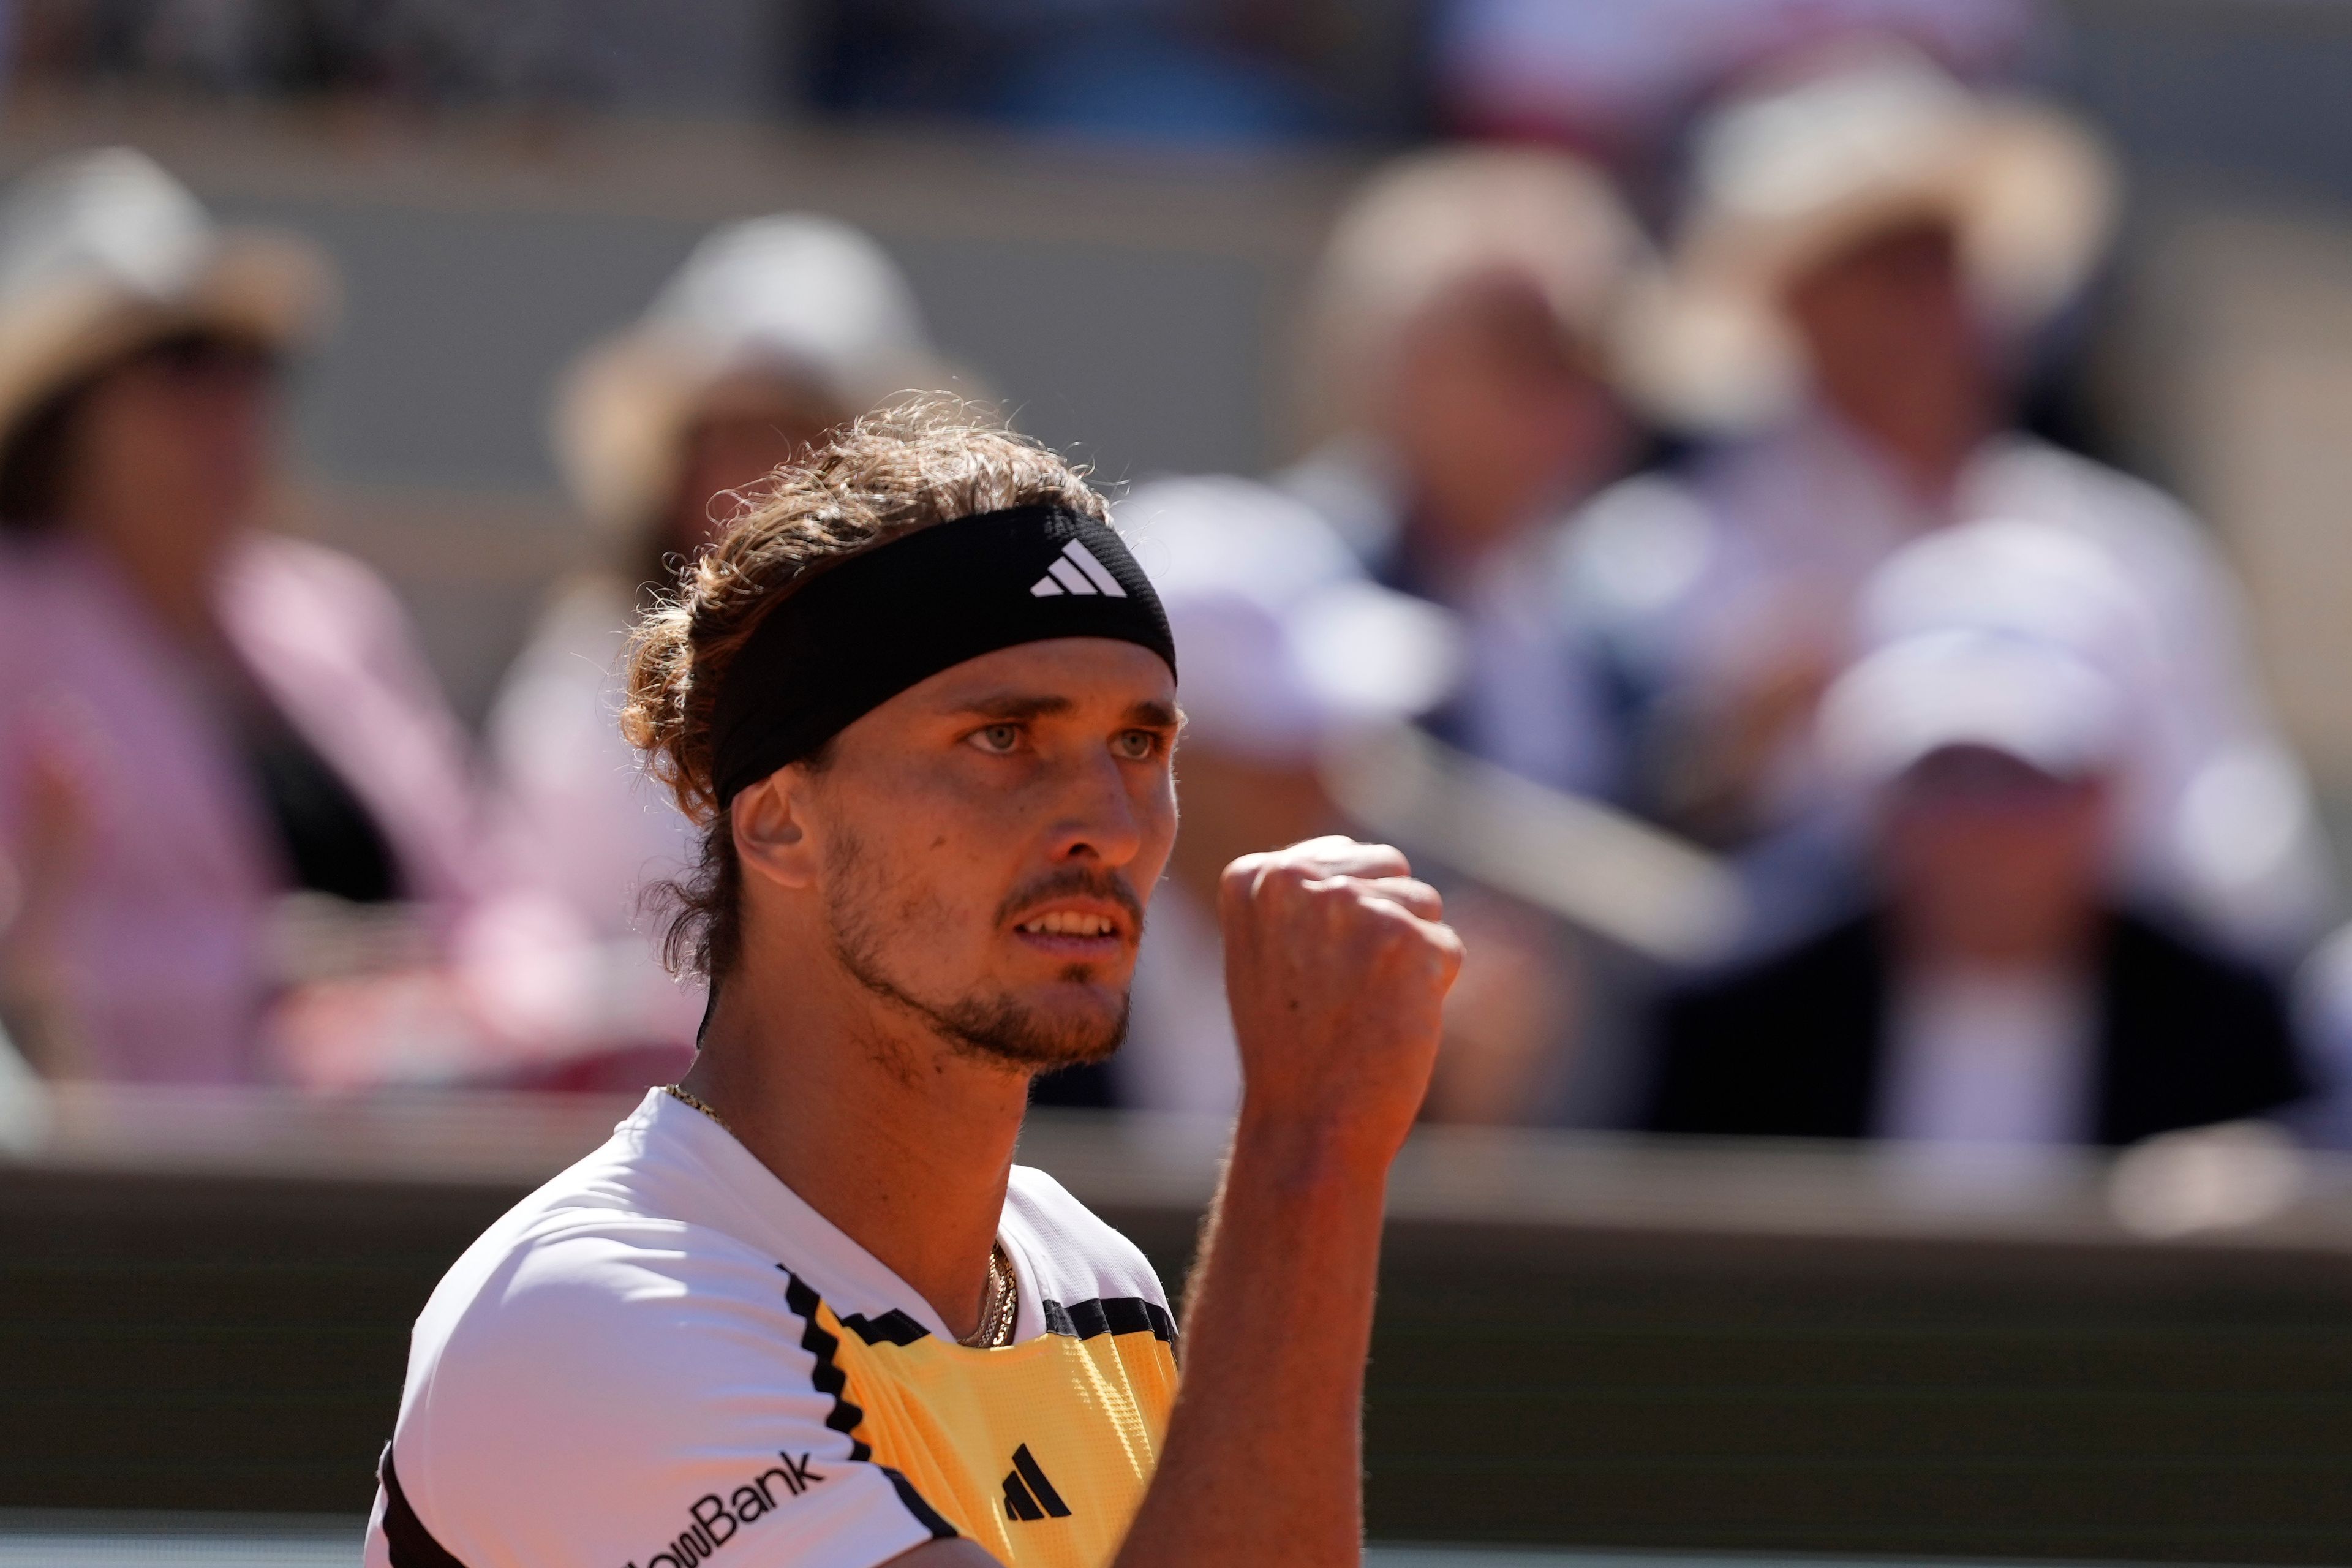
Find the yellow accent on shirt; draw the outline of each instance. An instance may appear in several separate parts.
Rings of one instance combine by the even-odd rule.
[[[863,1413],[853,1436],[871,1447],[873,1462],[897,1469],[932,1509],[1009,1568],[1098,1568],[1112,1559],[1156,1468],[1178,1380],[1171,1347],[1148,1330],[1078,1337],[1052,1331],[999,1349],[972,1349],[929,1334],[908,1344],[866,1342],[820,1303],[816,1324],[840,1340],[836,1361],[847,1381],[842,1396]],[[1067,1511],[1057,1518],[1038,1499],[1040,1518],[1016,1517],[1006,1490],[1023,1448]],[[1022,1482],[1019,1497],[1034,1500],[1034,1489]]]

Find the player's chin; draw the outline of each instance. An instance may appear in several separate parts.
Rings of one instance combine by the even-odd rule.
[[[1115,983],[1101,977],[1065,977],[1030,993],[1031,1006],[1039,1016],[1078,1032],[1123,1031],[1128,1011],[1129,991],[1123,975]]]
[[[1019,1011],[1025,1022],[1020,1055],[1044,1068],[1091,1064],[1109,1058],[1124,1040],[1129,1015],[1128,993],[1123,984],[1115,986],[1097,981],[1064,978],[1048,986],[1033,989],[1021,995]]]

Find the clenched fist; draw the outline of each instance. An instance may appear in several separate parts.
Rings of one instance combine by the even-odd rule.
[[[1382,1163],[1394,1153],[1418,1112],[1442,1035],[1442,1005],[1462,962],[1461,942],[1442,920],[1442,900],[1433,888],[1412,879],[1407,859],[1392,848],[1331,836],[1235,860],[1224,872],[1220,894],[1228,993],[1244,1068],[1245,1119],[1283,1123]]]

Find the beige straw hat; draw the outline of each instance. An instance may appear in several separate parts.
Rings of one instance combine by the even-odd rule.
[[[2072,118],[2020,100],[1977,93],[1919,55],[1883,48],[1816,65],[1809,74],[1732,101],[1702,126],[1696,139],[1692,195],[1668,273],[1630,312],[1622,356],[1637,394],[1670,422],[1715,430],[1754,426],[1785,407],[1803,386],[1802,359],[1780,314],[1783,291],[1807,269],[1857,242],[1919,219],[1948,219],[1957,230],[1969,282],[1993,325],[2012,332],[2031,331],[2072,298],[2104,252],[2115,221],[2119,184],[2101,145]]]
[[[956,389],[978,397],[970,377],[935,353],[906,278],[877,242],[848,225],[814,215],[777,215],[724,226],[704,238],[634,326],[588,350],[567,373],[554,400],[551,435],[560,468],[579,506],[602,530],[630,534],[656,517],[676,478],[683,437],[708,396],[735,377],[766,374],[803,386],[843,416],[860,415],[903,391]]]
[[[1338,217],[1313,282],[1307,311],[1305,436],[1315,439],[1357,425],[1387,377],[1402,334],[1423,311],[1458,288],[1498,273],[1524,279],[1540,291],[1561,334],[1580,349],[1606,353],[1629,281],[1655,265],[1648,243],[1602,174],[1569,153],[1539,148],[1459,145],[1402,157],[1371,176]]]
[[[315,338],[332,314],[336,292],[332,268],[319,248],[293,236],[217,225],[191,194],[150,158],[126,147],[62,156],[23,175],[0,201],[0,446],[55,394],[146,343],[188,330],[213,330],[291,349]]]

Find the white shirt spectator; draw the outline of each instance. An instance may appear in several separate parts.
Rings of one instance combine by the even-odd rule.
[[[2089,1101],[2098,1039],[2095,988],[2084,975],[2056,971],[1977,969],[1909,975],[1895,989],[1874,1131],[1881,1137],[1922,1142],[2014,1145],[2065,1144],[2087,1142],[2094,1129]]]

